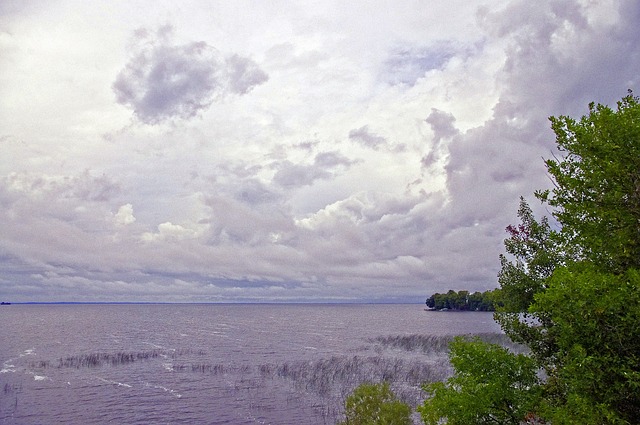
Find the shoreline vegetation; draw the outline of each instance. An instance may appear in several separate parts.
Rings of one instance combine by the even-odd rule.
[[[498,289],[481,292],[478,291],[471,293],[465,290],[458,291],[450,290],[445,294],[437,293],[430,296],[426,301],[427,311],[480,311],[491,312],[495,311],[495,300]]]

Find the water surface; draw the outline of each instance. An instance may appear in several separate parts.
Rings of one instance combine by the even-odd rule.
[[[340,416],[340,405],[345,395],[360,382],[389,380],[406,402],[419,402],[421,381],[441,378],[448,372],[446,361],[446,336],[460,334],[499,333],[490,313],[425,312],[422,305],[362,305],[166,304],[162,305],[13,305],[0,307],[0,424],[91,424],[114,423],[141,424],[333,424]]]

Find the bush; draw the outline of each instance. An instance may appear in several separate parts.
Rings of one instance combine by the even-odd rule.
[[[445,382],[438,382],[424,385],[424,390],[431,396],[418,409],[426,425],[438,425],[444,420],[449,424],[492,424],[517,425],[527,420],[539,402],[541,391],[536,373],[537,367],[531,358],[522,354],[514,354],[501,346],[484,342],[478,339],[469,341],[457,336],[451,344],[450,359],[455,371],[453,376]]]
[[[411,425],[411,408],[406,404],[398,400],[395,395],[390,389],[388,383],[384,382],[379,384],[362,384],[345,400],[345,421],[338,425]]]

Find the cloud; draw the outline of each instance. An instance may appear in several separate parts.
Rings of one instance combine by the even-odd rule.
[[[90,171],[86,170],[78,175],[56,175],[19,172],[12,172],[5,179],[4,186],[8,191],[22,198],[26,197],[36,201],[43,201],[47,203],[64,202],[68,200],[92,202],[106,202],[120,194],[122,189],[118,183],[105,175],[94,176]]]
[[[267,186],[259,180],[254,178],[248,178],[240,182],[237,186],[233,186],[233,195],[235,199],[256,206],[262,204],[277,202],[282,200],[282,196]]]
[[[413,86],[419,78],[423,78],[428,71],[440,69],[452,58],[461,53],[449,43],[444,41],[439,43],[435,43],[431,46],[418,48],[414,47],[401,46],[396,48],[390,53],[388,58],[383,65],[383,75],[385,80],[392,85],[405,84],[403,85]]]
[[[273,181],[284,188],[291,188],[303,186],[310,186],[317,180],[323,180],[332,179],[340,170],[344,171],[356,162],[349,159],[336,151],[318,153],[315,157],[313,164],[296,164],[286,160],[274,165],[278,170],[273,177]]]
[[[478,15],[481,24],[489,36],[502,38],[509,41],[506,45],[506,59],[500,81],[505,87],[500,106],[520,116],[532,115],[532,108],[548,115],[562,113],[583,111],[586,104],[593,101],[611,104],[623,96],[626,89],[637,87],[640,81],[637,69],[640,58],[635,45],[640,36],[637,20],[640,16],[640,4],[631,0],[609,3],[586,3],[578,1],[557,2],[546,0],[533,7],[523,1],[510,2],[505,8],[494,10],[482,9]],[[525,103],[523,99],[536,100]]]
[[[173,43],[173,27],[164,25],[154,33],[146,30],[138,30],[133,56],[116,78],[113,87],[118,103],[131,107],[138,119],[147,124],[154,124],[173,118],[190,119],[207,109],[216,99],[226,94],[245,95],[254,87],[268,80],[267,74],[251,59],[234,54],[226,58],[214,48],[203,41],[180,44]]]
[[[254,87],[268,81],[268,76],[255,62],[250,59],[235,54],[226,59],[227,71],[229,78],[229,90],[233,93],[242,94],[240,95],[247,94]]]
[[[369,127],[365,125],[365,126],[350,131],[348,136],[350,140],[354,141],[364,146],[374,150],[377,150],[387,145],[387,140],[383,137],[370,132]]]
[[[424,167],[428,168],[439,162],[445,154],[443,147],[445,140],[453,138],[455,136],[459,135],[459,130],[454,126],[455,118],[452,114],[433,108],[430,114],[425,120],[431,127],[434,134],[433,146],[430,152],[422,158],[421,162]]]
[[[204,202],[211,212],[206,221],[208,228],[206,236],[208,245],[222,247],[234,247],[238,248],[243,245],[247,245],[252,249],[263,246],[273,249],[274,235],[281,235],[275,238],[282,242],[286,239],[284,235],[289,235],[293,225],[285,206],[275,203],[264,204],[260,205],[250,204],[221,194],[217,191],[213,191],[206,196]],[[229,254],[234,255],[232,250]]]
[[[133,214],[133,208],[131,204],[126,204],[119,207],[118,211],[114,217],[116,223],[120,225],[128,225],[134,223],[136,219]]]
[[[452,137],[458,134],[460,132],[454,127],[455,118],[452,114],[433,108],[431,112],[425,120],[431,127],[434,133],[434,142],[438,143],[443,139]]]
[[[331,152],[322,152],[317,154],[315,158],[315,164],[319,166],[328,167],[333,167],[341,165],[348,167],[354,162],[336,151]]]
[[[289,161],[284,161],[278,165],[278,170],[274,176],[273,181],[282,187],[289,188],[312,185],[315,180],[322,179],[327,179],[331,178],[332,174],[323,168],[315,165],[309,165],[295,164]]]
[[[178,224],[174,224],[170,222],[166,222],[158,225],[157,229],[157,233],[153,233],[147,232],[142,235],[142,240],[147,241],[177,241],[196,238],[199,234],[199,232],[193,229],[184,227],[184,226]]]

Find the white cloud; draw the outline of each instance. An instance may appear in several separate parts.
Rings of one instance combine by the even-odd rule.
[[[128,225],[134,223],[136,219],[133,214],[133,206],[130,204],[125,204],[120,206],[118,210],[114,217],[116,223],[120,225]]]
[[[199,232],[193,229],[183,227],[182,225],[174,224],[170,222],[166,222],[158,225],[157,229],[158,233],[153,233],[147,232],[142,235],[142,240],[147,241],[154,241],[161,240],[176,241],[188,239],[193,239],[197,237]]]

